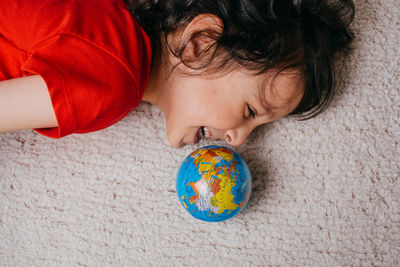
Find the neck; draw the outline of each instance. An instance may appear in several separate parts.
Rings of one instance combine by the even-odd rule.
[[[143,98],[142,100],[150,103],[156,105],[158,104],[161,94],[163,86],[163,69],[161,57],[154,55],[151,65],[149,80],[144,93]]]

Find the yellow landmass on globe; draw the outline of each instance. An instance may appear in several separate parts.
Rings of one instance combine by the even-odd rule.
[[[211,150],[209,149],[201,149],[190,155],[195,158],[194,162],[202,178],[195,183],[189,183],[189,186],[191,186],[196,194],[190,198],[192,203],[199,199],[199,191],[200,185],[207,184],[214,196],[210,200],[209,204],[214,207],[219,208],[217,214],[223,213],[227,210],[235,210],[239,205],[234,202],[234,196],[231,192],[232,188],[236,185],[236,179],[232,175],[236,170],[236,164],[233,160],[234,155],[230,150],[223,147]],[[228,162],[232,161],[232,166],[215,166],[222,158]]]
[[[222,172],[224,173],[219,175],[221,182],[221,187],[220,189],[210,201],[211,206],[212,205],[220,208],[218,212],[218,213],[222,213],[226,210],[233,210],[237,208],[239,206],[233,201],[234,197],[234,196],[231,192],[232,187],[236,186],[236,181],[233,181],[233,179],[227,175],[226,176],[226,172]]]

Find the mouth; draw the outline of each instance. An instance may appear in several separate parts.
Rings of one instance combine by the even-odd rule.
[[[203,126],[199,128],[195,135],[194,140],[194,144],[197,144],[201,139],[208,138],[212,139],[214,141],[217,139],[213,137],[212,133],[207,127]]]

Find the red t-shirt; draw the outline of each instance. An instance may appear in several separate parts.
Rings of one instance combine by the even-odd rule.
[[[39,133],[50,137],[57,138],[73,133],[84,133],[99,130],[114,124],[121,119],[130,111],[137,107],[142,97],[149,77],[151,58],[151,47],[149,38],[138,24],[131,16],[122,0],[0,0],[0,81],[33,74],[40,75],[46,82],[58,123],[59,128],[37,129]]]

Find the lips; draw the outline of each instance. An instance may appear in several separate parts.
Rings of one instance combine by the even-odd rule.
[[[194,139],[194,143],[197,144],[201,139],[205,138],[209,138],[213,140],[214,141],[218,140],[215,137],[214,138],[212,133],[207,127],[203,126],[199,128],[195,135]]]

